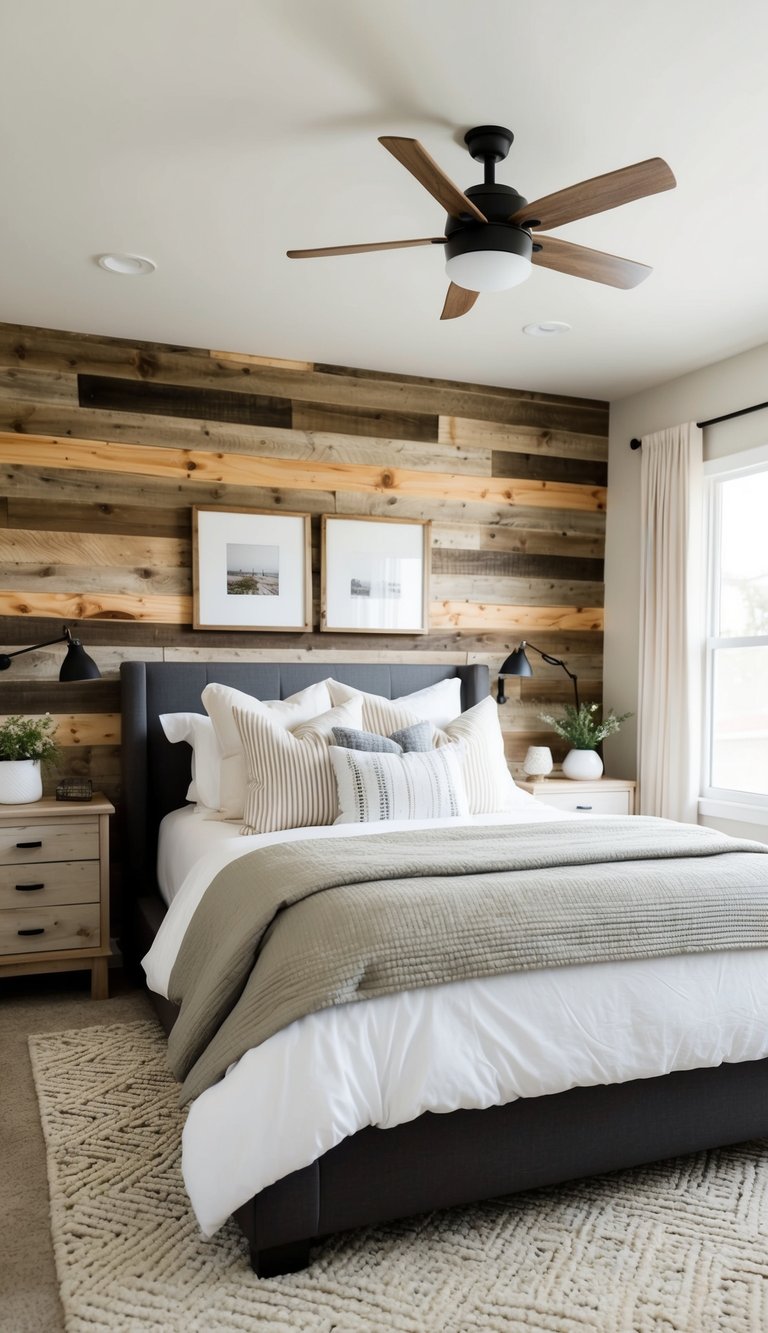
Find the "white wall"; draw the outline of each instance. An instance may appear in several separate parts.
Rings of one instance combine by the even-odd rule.
[[[607,708],[637,713],[640,525],[639,519],[640,455],[628,447],[631,438],[686,421],[703,420],[768,400],[768,343],[762,346],[611,404],[606,545],[604,700]],[[721,457],[768,442],[768,409],[709,428],[704,432],[704,459]],[[606,773],[611,776],[636,776],[636,718],[625,723],[619,735],[605,742]],[[756,829],[751,836],[762,836]]]

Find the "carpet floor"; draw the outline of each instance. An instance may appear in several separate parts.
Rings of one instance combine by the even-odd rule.
[[[233,1223],[208,1242],[199,1236],[180,1177],[177,1087],[165,1068],[163,1036],[153,1019],[30,1037],[30,1047],[47,1148],[53,1239],[67,1330],[72,1333],[105,1329],[162,1333],[265,1329],[273,1333],[379,1333],[472,1333],[477,1330],[554,1333],[758,1333],[768,1327],[768,1145],[757,1143],[344,1235],[319,1246],[306,1273],[259,1281],[249,1269],[246,1245]]]

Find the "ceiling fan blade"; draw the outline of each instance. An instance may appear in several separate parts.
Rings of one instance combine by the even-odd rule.
[[[425,245],[445,244],[446,237],[436,237],[384,242],[298,250],[287,250],[287,257],[294,258],[320,257],[371,252]]]
[[[652,158],[625,168],[590,179],[537,200],[516,211],[510,218],[511,222],[524,225],[535,219],[537,225],[543,228],[553,228],[675,187],[677,181],[667,163],[659,158]]]
[[[451,283],[448,289],[443,309],[440,318],[443,320],[456,318],[465,314],[472,308],[476,301],[479,293],[465,289]]]
[[[634,288],[653,272],[649,266],[603,252],[576,245],[548,235],[540,235],[537,231],[534,238],[534,247],[542,246],[540,250],[535,248],[532,257],[532,263],[581,278],[623,289]]]
[[[441,205],[452,218],[468,214],[479,222],[487,222],[486,217],[480,210],[446,175],[420,142],[414,139],[386,136],[380,136],[379,141],[419,182]]]

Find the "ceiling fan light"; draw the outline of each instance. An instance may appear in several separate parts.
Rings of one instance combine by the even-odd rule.
[[[484,250],[462,254],[446,260],[446,272],[451,282],[464,289],[480,292],[504,291],[520,284],[530,276],[532,262],[520,255],[491,250]]]
[[[531,271],[532,240],[529,233],[515,226],[489,223],[481,226],[463,224],[448,233],[446,241],[446,272],[451,282],[464,289],[478,292],[501,291],[515,287],[527,279]]]

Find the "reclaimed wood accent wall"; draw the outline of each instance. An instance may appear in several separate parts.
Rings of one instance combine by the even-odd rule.
[[[492,674],[523,636],[570,665],[586,700],[601,700],[604,533],[608,406],[605,402],[260,357],[0,325],[0,652],[52,638],[64,623],[75,628],[103,672],[103,681],[63,685],[56,680],[63,649],[49,648],[20,657],[0,680],[0,713],[50,711],[59,718],[63,773],[88,776],[111,797],[119,800],[119,664],[121,660],[304,659],[333,664],[351,660],[488,662]],[[384,635],[195,632],[191,627],[190,507],[196,503],[299,510],[313,514],[315,598],[317,604],[320,513],[423,517],[432,521],[430,634],[395,641]],[[529,744],[551,744],[557,758],[562,751],[537,714],[572,698],[567,676],[532,655],[533,678],[507,681],[508,703],[500,709],[509,758],[518,764]]]

